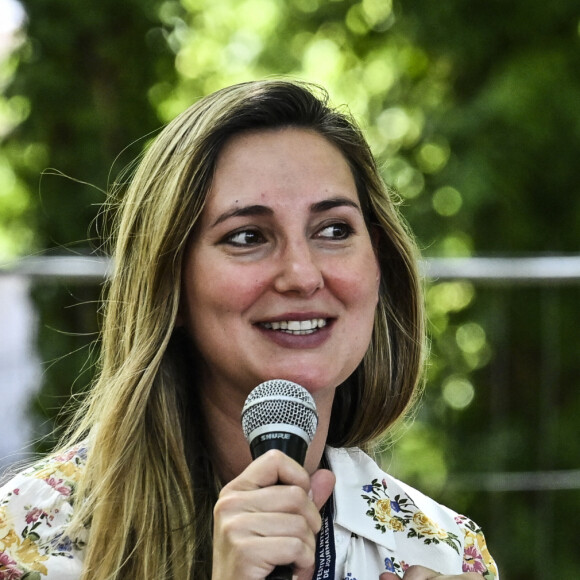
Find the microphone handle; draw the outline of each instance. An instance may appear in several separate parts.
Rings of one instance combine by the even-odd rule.
[[[252,441],[250,445],[252,456],[255,459],[266,452],[271,449],[278,449],[302,465],[304,462],[308,445],[301,437],[291,434],[281,432],[279,433],[271,433],[257,437]],[[289,565],[276,566],[276,567],[266,578],[266,580],[291,580],[293,575],[293,566]]]
[[[293,573],[293,567],[288,565],[278,566],[267,576],[266,580],[291,580]]]

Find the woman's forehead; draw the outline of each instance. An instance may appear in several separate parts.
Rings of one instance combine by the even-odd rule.
[[[224,147],[218,159],[207,202],[210,212],[215,209],[230,206],[286,201],[289,195],[297,201],[310,199],[314,203],[326,197],[340,195],[358,200],[354,179],[350,167],[341,151],[323,136],[309,129],[295,128],[255,131],[235,136]]]

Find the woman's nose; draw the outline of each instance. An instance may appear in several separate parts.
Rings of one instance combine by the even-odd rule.
[[[307,243],[297,243],[288,245],[281,254],[279,258],[280,262],[279,269],[275,282],[275,287],[277,291],[282,293],[293,292],[307,296],[312,294],[324,286],[324,281],[323,275],[319,265],[312,253],[311,249]]]

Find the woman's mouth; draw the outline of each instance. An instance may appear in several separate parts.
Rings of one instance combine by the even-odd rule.
[[[328,322],[327,319],[321,318],[314,318],[316,319],[304,320],[286,320],[271,322],[267,322],[259,323],[262,327],[269,330],[278,331],[294,335],[305,335],[312,334],[318,330],[326,326]]]

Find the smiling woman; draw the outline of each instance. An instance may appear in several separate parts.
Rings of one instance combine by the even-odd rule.
[[[298,580],[327,577],[377,579],[388,573],[417,580],[477,572],[492,580],[498,575],[478,526],[386,474],[365,452],[413,404],[423,365],[424,321],[415,245],[401,221],[362,134],[350,118],[329,106],[323,90],[297,82],[272,80],[231,86],[200,100],[165,128],[145,155],[120,203],[114,251],[115,266],[105,306],[100,374],[59,451],[19,475],[0,490],[0,571],[12,578],[45,576],[58,579],[186,578],[263,580],[279,567],[291,565]],[[302,466],[276,450],[252,460],[239,419],[246,397],[257,384],[274,378],[302,383],[317,403],[320,424]]]
[[[282,128],[246,133],[233,137],[221,151],[209,196],[194,240],[186,254],[183,283],[185,324],[202,361],[204,398],[221,397],[223,392],[240,406],[253,386],[274,377],[282,377],[305,386],[315,397],[319,411],[329,418],[336,388],[352,374],[363,357],[371,338],[380,277],[378,263],[362,213],[352,172],[339,149],[317,133],[300,128]]]

